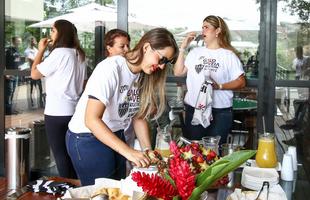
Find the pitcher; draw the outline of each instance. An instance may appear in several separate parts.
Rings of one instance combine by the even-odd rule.
[[[156,142],[155,149],[157,151],[164,157],[169,157],[171,153],[170,150],[170,143],[172,139],[171,140],[171,135],[169,125],[168,125],[163,129],[162,129],[158,127],[157,130]]]
[[[277,166],[277,158],[276,154],[275,145],[274,135],[270,133],[265,133],[259,136],[258,146],[258,149],[256,155],[256,163],[259,167],[266,168],[273,168]]]
[[[214,151],[218,154],[219,154],[219,144],[221,137],[222,136],[206,136],[202,138],[202,140],[203,144],[206,149],[210,149]]]

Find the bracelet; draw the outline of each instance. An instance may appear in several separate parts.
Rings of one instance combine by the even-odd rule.
[[[221,84],[219,84],[219,89],[222,90],[223,89],[223,85]]]
[[[148,151],[151,149],[147,147],[143,149],[143,152]]]
[[[185,49],[183,48],[179,48],[179,52],[185,52]]]

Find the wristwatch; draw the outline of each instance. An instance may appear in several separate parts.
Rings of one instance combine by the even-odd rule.
[[[219,84],[219,89],[222,90],[223,89],[223,85],[221,84]]]

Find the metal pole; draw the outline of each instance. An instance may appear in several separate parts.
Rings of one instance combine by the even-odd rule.
[[[5,0],[0,0],[0,89],[0,117],[0,176],[4,176],[4,143],[5,129],[4,100],[4,79],[5,59],[5,47],[4,43],[5,27]]]
[[[121,29],[127,32],[128,32],[128,0],[118,0],[117,3],[117,28]]]
[[[95,63],[96,65],[100,62],[105,58],[104,55],[104,44],[103,46],[104,40],[105,28],[105,24],[101,22],[96,22],[95,31]]]

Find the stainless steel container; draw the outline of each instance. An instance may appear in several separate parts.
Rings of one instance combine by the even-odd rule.
[[[6,130],[5,139],[5,171],[7,182],[7,188],[15,190],[19,189],[27,184],[29,177],[29,141],[31,129],[27,128],[21,128],[10,128]]]

